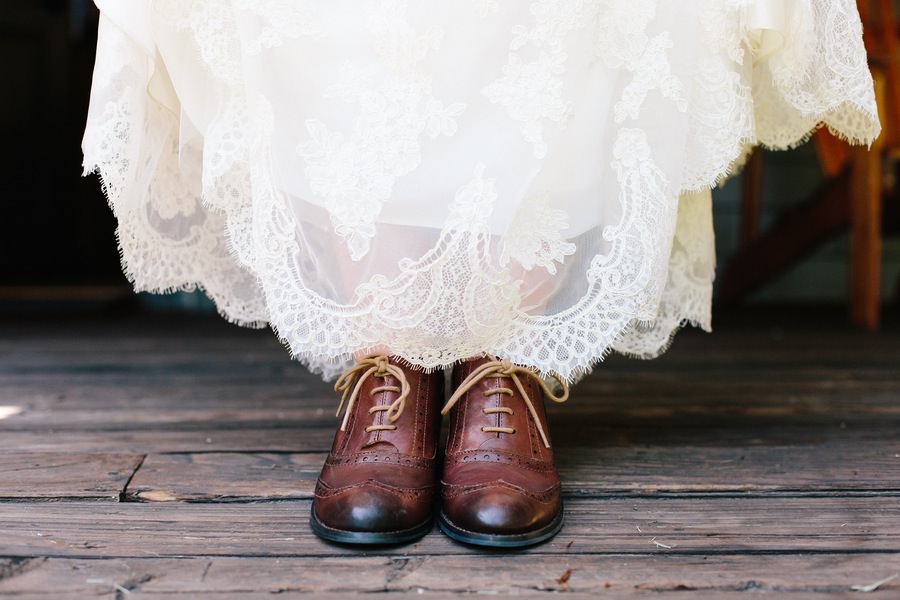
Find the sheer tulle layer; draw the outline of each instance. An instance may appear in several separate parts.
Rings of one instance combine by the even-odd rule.
[[[822,124],[855,143],[870,142],[879,129],[857,13],[851,0],[708,0],[686,4],[644,0],[423,1],[388,0],[98,0],[103,13],[91,106],[84,144],[86,170],[99,172],[116,216],[124,270],[139,290],[160,291],[202,287],[228,319],[246,325],[270,324],[296,357],[330,378],[363,349],[382,346],[416,364],[434,369],[485,351],[574,380],[611,350],[643,357],[657,356],[685,322],[708,329],[715,260],[709,191],[755,143],[777,148],[793,146]]]

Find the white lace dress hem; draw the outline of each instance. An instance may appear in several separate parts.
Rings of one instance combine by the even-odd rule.
[[[754,145],[793,148],[821,126],[854,143],[870,143],[880,132],[858,15],[852,0],[711,0],[677,5],[650,0],[532,0],[518,4],[481,0],[446,3],[399,0],[96,0],[103,12],[89,118],[84,139],[85,171],[98,173],[116,218],[123,270],[138,291],[204,290],[229,322],[273,328],[294,357],[331,379],[364,350],[385,346],[411,363],[433,370],[485,352],[575,381],[611,351],[648,359],[665,351],[676,331],[687,323],[709,330],[715,260],[710,189],[735,169]]]

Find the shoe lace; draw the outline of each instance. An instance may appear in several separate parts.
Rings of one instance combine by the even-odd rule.
[[[371,407],[368,413],[384,412],[390,424],[368,426],[365,430],[368,433],[374,431],[394,430],[398,427],[392,424],[403,414],[406,399],[410,392],[410,386],[402,369],[390,363],[388,357],[382,354],[372,354],[361,359],[356,365],[345,372],[336,382],[334,387],[335,391],[342,394],[336,416],[340,416],[342,409],[346,406],[340,430],[345,431],[350,415],[357,400],[363,384],[371,376],[383,379],[390,375],[397,379],[399,386],[392,386],[384,385],[373,388],[370,392],[371,397],[380,392],[394,392],[399,394],[395,400],[389,405],[379,405]]]
[[[441,415],[446,415],[461,398],[473,387],[485,378],[511,379],[517,389],[531,416],[545,446],[549,448],[550,444],[547,436],[542,426],[533,402],[525,390],[519,375],[523,375],[537,381],[546,396],[556,403],[562,403],[568,399],[569,391],[567,384],[556,373],[549,373],[560,385],[563,392],[559,395],[554,394],[543,380],[534,370],[513,364],[508,359],[490,361],[479,366],[465,379],[451,396],[441,411]],[[507,387],[500,387],[492,390],[483,392],[485,396],[500,394],[514,396],[514,391]],[[513,411],[510,407],[484,408],[485,414],[494,414],[503,413],[512,415]],[[482,431],[513,434],[516,430],[506,427],[483,427]]]

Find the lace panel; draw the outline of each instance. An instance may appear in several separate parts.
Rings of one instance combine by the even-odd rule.
[[[84,151],[86,170],[99,172],[116,217],[124,271],[139,290],[204,289],[230,321],[272,326],[294,356],[329,378],[344,369],[357,351],[384,345],[415,364],[434,369],[485,351],[574,381],[611,350],[647,358],[662,353],[679,327],[688,322],[708,329],[714,256],[709,188],[727,174],[753,143],[789,148],[822,124],[853,141],[871,142],[879,128],[855,9],[851,1],[714,0],[677,6],[653,0],[540,0],[511,4],[488,1],[426,5],[405,1],[153,0],[153,27],[159,47],[153,56],[125,27],[103,19]],[[279,65],[278,73],[303,73],[303,86],[268,76],[258,65]],[[759,15],[781,14],[780,30],[769,27]],[[185,46],[195,49],[197,71],[183,56]],[[353,47],[339,59],[333,50]]]

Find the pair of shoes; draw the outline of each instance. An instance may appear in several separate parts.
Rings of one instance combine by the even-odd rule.
[[[439,503],[438,520],[441,530],[454,540],[470,544],[498,547],[520,547],[539,543],[553,537],[562,528],[563,516],[559,480],[548,435],[542,395],[562,403],[568,395],[562,380],[563,395],[555,396],[533,370],[486,357],[469,360],[453,369],[453,393],[441,412],[438,407],[443,399],[443,373],[427,373],[386,355],[369,355],[341,377],[334,388],[343,394],[338,413],[346,411],[317,483],[310,521],[313,531],[322,538],[336,542],[360,544],[397,544],[416,540],[431,531],[435,506]],[[438,442],[441,413],[451,415],[440,489],[437,484]]]

